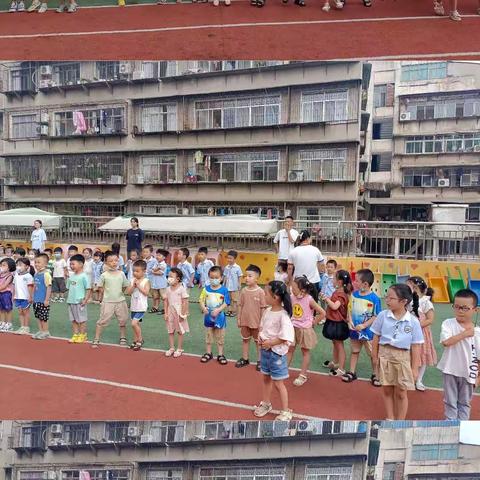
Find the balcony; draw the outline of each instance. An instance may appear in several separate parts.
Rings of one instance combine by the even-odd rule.
[[[45,451],[47,448],[46,437],[49,424],[42,422],[37,422],[27,425],[17,425],[12,428],[12,435],[8,439],[8,448],[15,450],[18,454],[27,453],[32,453],[36,451]]]
[[[4,67],[0,72],[0,93],[2,93],[9,97],[14,96],[20,97],[24,95],[29,95],[34,96],[37,92],[37,86],[35,82],[36,62],[22,62],[20,63],[16,63],[8,67]]]

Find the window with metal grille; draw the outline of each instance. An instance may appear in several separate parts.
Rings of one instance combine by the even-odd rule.
[[[341,90],[337,91],[303,92],[301,98],[301,120],[303,123],[316,122],[329,122],[344,121],[348,119],[348,90]]]
[[[167,421],[162,422],[152,422],[149,430],[149,434],[153,436],[153,440],[156,442],[179,442],[184,440],[185,434],[185,422]]]
[[[147,480],[183,480],[183,471],[180,467],[179,469],[156,469],[148,470],[146,476]]]
[[[326,180],[333,181],[337,181],[354,180],[353,172],[347,172],[347,149],[317,149],[315,150],[307,150],[299,152],[300,164],[304,174],[304,180],[311,181],[322,181]]]
[[[173,76],[177,75],[177,68],[178,62],[172,61],[160,61],[158,62],[146,61],[142,63],[142,70],[144,78],[161,78]]]
[[[10,70],[10,83],[9,90],[16,92],[29,92],[37,90],[34,83],[34,78],[36,70],[36,66],[35,62],[23,62],[19,67],[15,67]]]
[[[91,480],[129,480],[130,474],[128,470],[116,469],[92,469],[86,468],[81,470],[88,472]],[[62,480],[80,480],[80,470],[62,470]]]
[[[405,169],[403,175],[403,187],[434,187],[434,182],[435,174],[434,169],[430,168],[424,169]]]
[[[353,466],[351,465],[342,466],[326,465],[320,465],[316,466],[306,466],[305,473],[305,480],[349,480],[353,479]]]
[[[395,480],[395,474],[397,470],[397,464],[395,463],[384,463],[383,468],[382,480]]]
[[[15,114],[11,116],[11,123],[12,127],[11,132],[11,139],[20,139],[37,138],[40,136],[38,128],[39,115],[35,113],[31,114]]]
[[[276,467],[272,466],[263,467],[239,466],[234,467],[202,467],[199,471],[199,480],[285,480],[285,467],[283,466]]]
[[[405,82],[446,78],[447,76],[447,62],[429,62],[427,63],[421,63],[405,65],[402,65],[401,70],[401,81]]]
[[[70,63],[53,64],[52,69],[53,74],[52,76],[53,82],[60,86],[72,85],[76,85],[80,79],[80,62],[73,62]]]
[[[406,112],[409,113],[409,119],[420,121],[447,118],[464,118],[480,116],[480,99],[478,95],[467,95],[462,97],[458,96],[448,96],[443,98],[439,98],[423,100],[409,99],[406,108]]]
[[[316,222],[329,221],[340,221],[344,220],[344,207],[338,206],[314,206],[310,207],[302,206],[298,208],[298,214],[297,216],[299,221],[312,221]]]
[[[177,215],[177,207],[174,205],[157,205],[143,204],[139,206],[139,213],[150,215]]]
[[[167,183],[176,181],[176,155],[152,155],[150,156],[142,156],[140,159],[140,166],[139,176],[142,178],[136,178],[139,183],[153,184],[158,183]]]
[[[459,444],[428,444],[426,445],[413,445],[412,450],[412,461],[437,460],[453,460],[458,458],[458,454]]]
[[[42,471],[19,471],[19,480],[44,480],[44,476],[45,470],[40,470]]]
[[[281,96],[259,96],[257,97],[249,97],[203,101],[195,102],[195,125],[197,129],[237,128],[242,127],[262,126],[275,125],[280,123],[280,110]]]
[[[100,61],[96,63],[96,75],[99,80],[115,80],[119,78],[120,70],[120,61]]]
[[[154,105],[145,105],[141,106],[141,130],[146,133],[156,132],[173,131],[177,130],[177,108],[176,104],[156,104]]]
[[[46,440],[47,429],[46,425],[33,425],[29,426],[25,426],[21,428],[21,441],[20,446],[26,448],[44,448]]]
[[[386,105],[387,90],[387,86],[386,84],[384,85],[375,85],[374,88],[374,107],[378,108],[379,107],[385,107]]]
[[[119,442],[125,441],[128,435],[129,422],[107,422],[105,426],[106,439],[110,441],[114,441]]]
[[[90,438],[90,423],[68,423],[64,425],[63,436],[65,441],[70,444],[85,444]]]
[[[407,137],[405,141],[405,154],[423,154],[475,152],[476,151],[480,152],[480,132],[472,133],[458,133],[441,135],[417,136]]]

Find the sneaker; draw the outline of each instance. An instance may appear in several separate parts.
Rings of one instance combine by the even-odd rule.
[[[33,0],[31,5],[30,6],[27,11],[31,13],[37,10],[41,7],[41,2],[38,0]]]
[[[47,3],[42,3],[40,9],[39,7],[38,13],[44,13],[48,10],[48,6]]]
[[[30,333],[30,328],[28,326],[26,326],[24,327],[23,328],[22,334],[26,335],[25,334],[29,335]]]
[[[17,7],[17,11],[20,12],[24,12],[25,10],[25,5],[23,1],[19,1],[21,2],[18,2]]]
[[[219,7],[219,0],[214,0],[213,3],[213,5],[217,7],[218,5]]]
[[[66,11],[66,5],[64,4],[60,4],[56,10],[56,13],[62,13]],[[54,301],[59,302],[60,302],[60,299],[58,298]]]
[[[423,392],[427,389],[426,388],[422,382],[416,382],[415,386],[416,390]]]
[[[288,421],[292,420],[293,416],[293,413],[291,409],[286,409],[288,410],[281,411],[279,415],[277,416],[276,416],[275,420],[280,421]]]
[[[4,325],[5,327],[5,322],[0,322],[0,332],[3,331]]]
[[[17,329],[17,330],[12,333],[16,334],[20,334],[19,335],[24,333],[24,331],[25,327],[21,326],[21,327]]]
[[[77,10],[77,4],[75,3],[70,3],[67,9],[68,14],[69,13],[75,13]]]
[[[330,6],[328,2],[327,3],[326,2],[322,8],[323,11],[325,12],[329,12],[330,10]]]
[[[39,332],[38,336],[35,338],[38,340],[43,340],[50,337],[50,336],[49,332],[45,332],[41,331],[43,332]]]
[[[38,338],[41,334],[42,332],[40,331],[38,331],[30,337],[33,339],[38,339]]]
[[[255,406],[254,413],[255,417],[263,417],[269,413],[272,409],[272,407],[271,403],[266,403],[262,401],[258,406]]]
[[[12,12],[17,12],[18,10],[18,5],[16,1],[12,1],[10,5],[10,7],[9,12],[14,13]]]
[[[4,327],[2,331],[5,332],[12,332],[13,328],[13,327],[12,323],[5,323]]]
[[[451,12],[449,18],[454,21],[461,21],[462,19],[458,11],[455,10]]]
[[[342,1],[340,0],[335,0],[335,8],[339,10],[343,9],[344,5]]]
[[[68,343],[74,344],[72,343],[77,343],[77,340],[79,336],[79,334],[73,334],[71,338],[69,339]]]

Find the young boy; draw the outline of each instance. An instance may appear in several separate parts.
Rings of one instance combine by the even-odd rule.
[[[13,255],[13,258],[15,262],[20,258],[25,258],[26,256],[26,251],[24,248],[20,247],[17,247]]]
[[[123,271],[118,270],[118,255],[110,251],[105,253],[105,270],[101,275],[99,283],[99,292],[101,300],[100,318],[97,323],[95,338],[92,343],[92,348],[98,348],[100,345],[100,339],[102,331],[109,323],[113,316],[117,318],[120,330],[120,345],[127,345],[126,332],[126,326],[129,316],[129,312],[124,293],[124,289],[130,285]]]
[[[14,284],[15,288],[14,293],[14,302],[15,306],[18,310],[18,314],[20,323],[20,328],[14,332],[17,334],[29,334],[30,330],[29,324],[30,320],[30,307],[32,303],[32,300],[34,285],[33,277],[30,272],[31,271],[30,267],[31,267],[29,259],[25,258],[19,258],[16,263],[17,270],[14,277]]]
[[[151,308],[152,313],[158,312],[158,313],[162,314],[166,311],[164,309],[160,310],[160,298],[164,303],[166,295],[166,290],[168,286],[167,273],[167,265],[165,260],[168,255],[168,251],[161,249],[157,249],[155,256],[156,263],[152,271],[152,279],[151,284],[153,303],[152,310]]]
[[[257,359],[256,370],[260,372],[260,349],[258,345],[258,337],[261,318],[266,307],[265,293],[263,289],[258,286],[258,281],[261,275],[261,271],[259,267],[255,265],[249,265],[246,270],[245,282],[246,286],[240,293],[237,324],[240,329],[242,340],[242,357],[237,361],[235,367],[240,368],[249,365],[249,360],[250,340],[253,339],[257,352]]]
[[[217,361],[222,365],[226,365],[228,363],[224,353],[224,349],[226,322],[226,318],[225,311],[230,303],[229,292],[221,283],[222,275],[222,270],[220,266],[215,266],[210,269],[209,274],[210,284],[204,287],[200,295],[199,301],[202,313],[204,314],[204,325],[206,329],[206,352],[201,359],[201,363],[206,363],[213,359],[212,350],[212,342],[216,343],[218,351]]]
[[[47,256],[48,260],[47,264],[47,268],[50,272],[51,276],[53,275],[54,264],[53,255],[53,250],[50,248],[46,248],[43,253],[45,253]]]
[[[44,252],[35,259],[35,266],[36,272],[34,277],[33,309],[35,318],[37,319],[39,328],[38,332],[31,336],[33,339],[42,340],[50,337],[48,326],[50,307],[50,299],[52,288],[52,278],[50,270],[48,268],[49,256]]]
[[[134,340],[130,347],[132,350],[136,351],[140,350],[144,342],[140,324],[148,308],[148,297],[150,289],[150,283],[146,275],[146,271],[147,265],[145,261],[141,260],[137,260],[133,265],[133,277],[129,285],[126,290],[127,294],[131,295],[131,303],[130,307],[131,311],[131,322],[134,335]]]
[[[92,294],[93,299],[93,303],[97,304],[101,302],[99,302],[99,287],[98,285],[100,281],[100,277],[103,272],[104,262],[103,264],[104,256],[101,251],[95,251],[93,258],[93,296]]]
[[[337,268],[337,262],[333,259],[329,259],[326,263],[325,273],[321,277],[321,293],[330,299],[335,290],[334,282],[335,280],[335,275]]]
[[[153,275],[152,271],[156,264],[156,261],[153,255],[153,246],[151,245],[145,245],[142,249],[142,258],[146,263],[147,267],[146,268],[146,276],[150,282],[151,284],[153,280]]]
[[[207,258],[208,252],[207,247],[200,247],[198,251],[197,258],[198,261],[196,266],[199,277],[199,281],[198,286],[200,290],[209,285],[210,284],[209,279],[209,273],[210,269],[214,266],[213,262]]]
[[[66,264],[67,262],[67,273],[66,277],[68,278],[68,276],[74,273],[72,269],[71,270],[70,260],[73,256],[78,254],[78,247],[74,245],[70,245],[68,249]]]
[[[13,258],[14,252],[14,251],[13,247],[9,246],[6,246],[4,252],[4,258],[1,260],[8,258]]]
[[[14,273],[16,270],[16,265],[13,258],[5,258],[0,263],[0,332],[8,332],[12,331],[12,316],[13,304],[14,282]]]
[[[444,402],[445,419],[450,420],[469,420],[472,400],[474,389],[480,385],[479,369],[480,357],[480,327],[475,327],[473,320],[475,315],[478,311],[478,297],[474,291],[467,289],[462,289],[455,294],[453,306],[455,313],[455,318],[447,319],[442,323],[440,341],[445,348],[442,357],[437,366],[443,372]]]
[[[87,304],[91,295],[91,286],[89,276],[83,271],[85,259],[83,255],[77,254],[71,256],[69,261],[71,272],[67,280],[68,295],[67,300],[70,322],[71,320],[73,334],[68,343],[85,343],[87,340]]]
[[[179,252],[179,262],[176,267],[182,271],[183,277],[182,281],[184,286],[189,294],[190,295],[191,288],[193,288],[193,283],[195,274],[195,270],[191,264],[188,260],[190,253],[187,248],[181,248]]]
[[[227,264],[224,270],[223,276],[224,280],[224,286],[228,289],[230,297],[231,303],[226,314],[227,316],[234,317],[237,313],[239,299],[241,286],[241,279],[243,275],[242,271],[239,265],[236,264],[236,259],[238,255],[236,251],[230,250],[227,255]]]
[[[66,284],[65,279],[68,274],[67,263],[63,256],[63,249],[57,246],[54,250],[53,275],[52,288],[53,295],[52,302],[64,302],[64,297],[66,290]]]
[[[355,281],[353,282],[354,290],[351,298],[349,319],[351,350],[350,365],[350,369],[341,377],[344,382],[350,383],[357,379],[356,371],[359,355],[363,346],[371,359],[372,369],[372,374],[370,380],[373,386],[380,387],[381,385],[377,377],[377,366],[373,363],[372,356],[372,342],[374,335],[370,328],[382,308],[380,298],[370,289],[374,282],[374,273],[369,269],[361,269],[356,274]]]
[[[131,250],[129,253],[129,257],[126,264],[126,275],[128,280],[131,281],[133,278],[133,267],[134,263],[138,260],[140,260],[140,254],[138,250]]]

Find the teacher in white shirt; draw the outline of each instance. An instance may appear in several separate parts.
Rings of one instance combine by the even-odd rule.
[[[43,252],[45,248],[45,243],[47,239],[46,233],[42,227],[42,220],[35,220],[34,225],[34,229],[31,235],[31,248],[34,250],[38,250],[39,252]]]
[[[294,221],[292,216],[286,216],[284,222],[284,228],[277,232],[274,238],[274,244],[276,252],[278,256],[278,264],[282,263],[286,265],[288,262],[289,254],[293,249],[296,241],[299,235],[299,232],[293,228]]]

